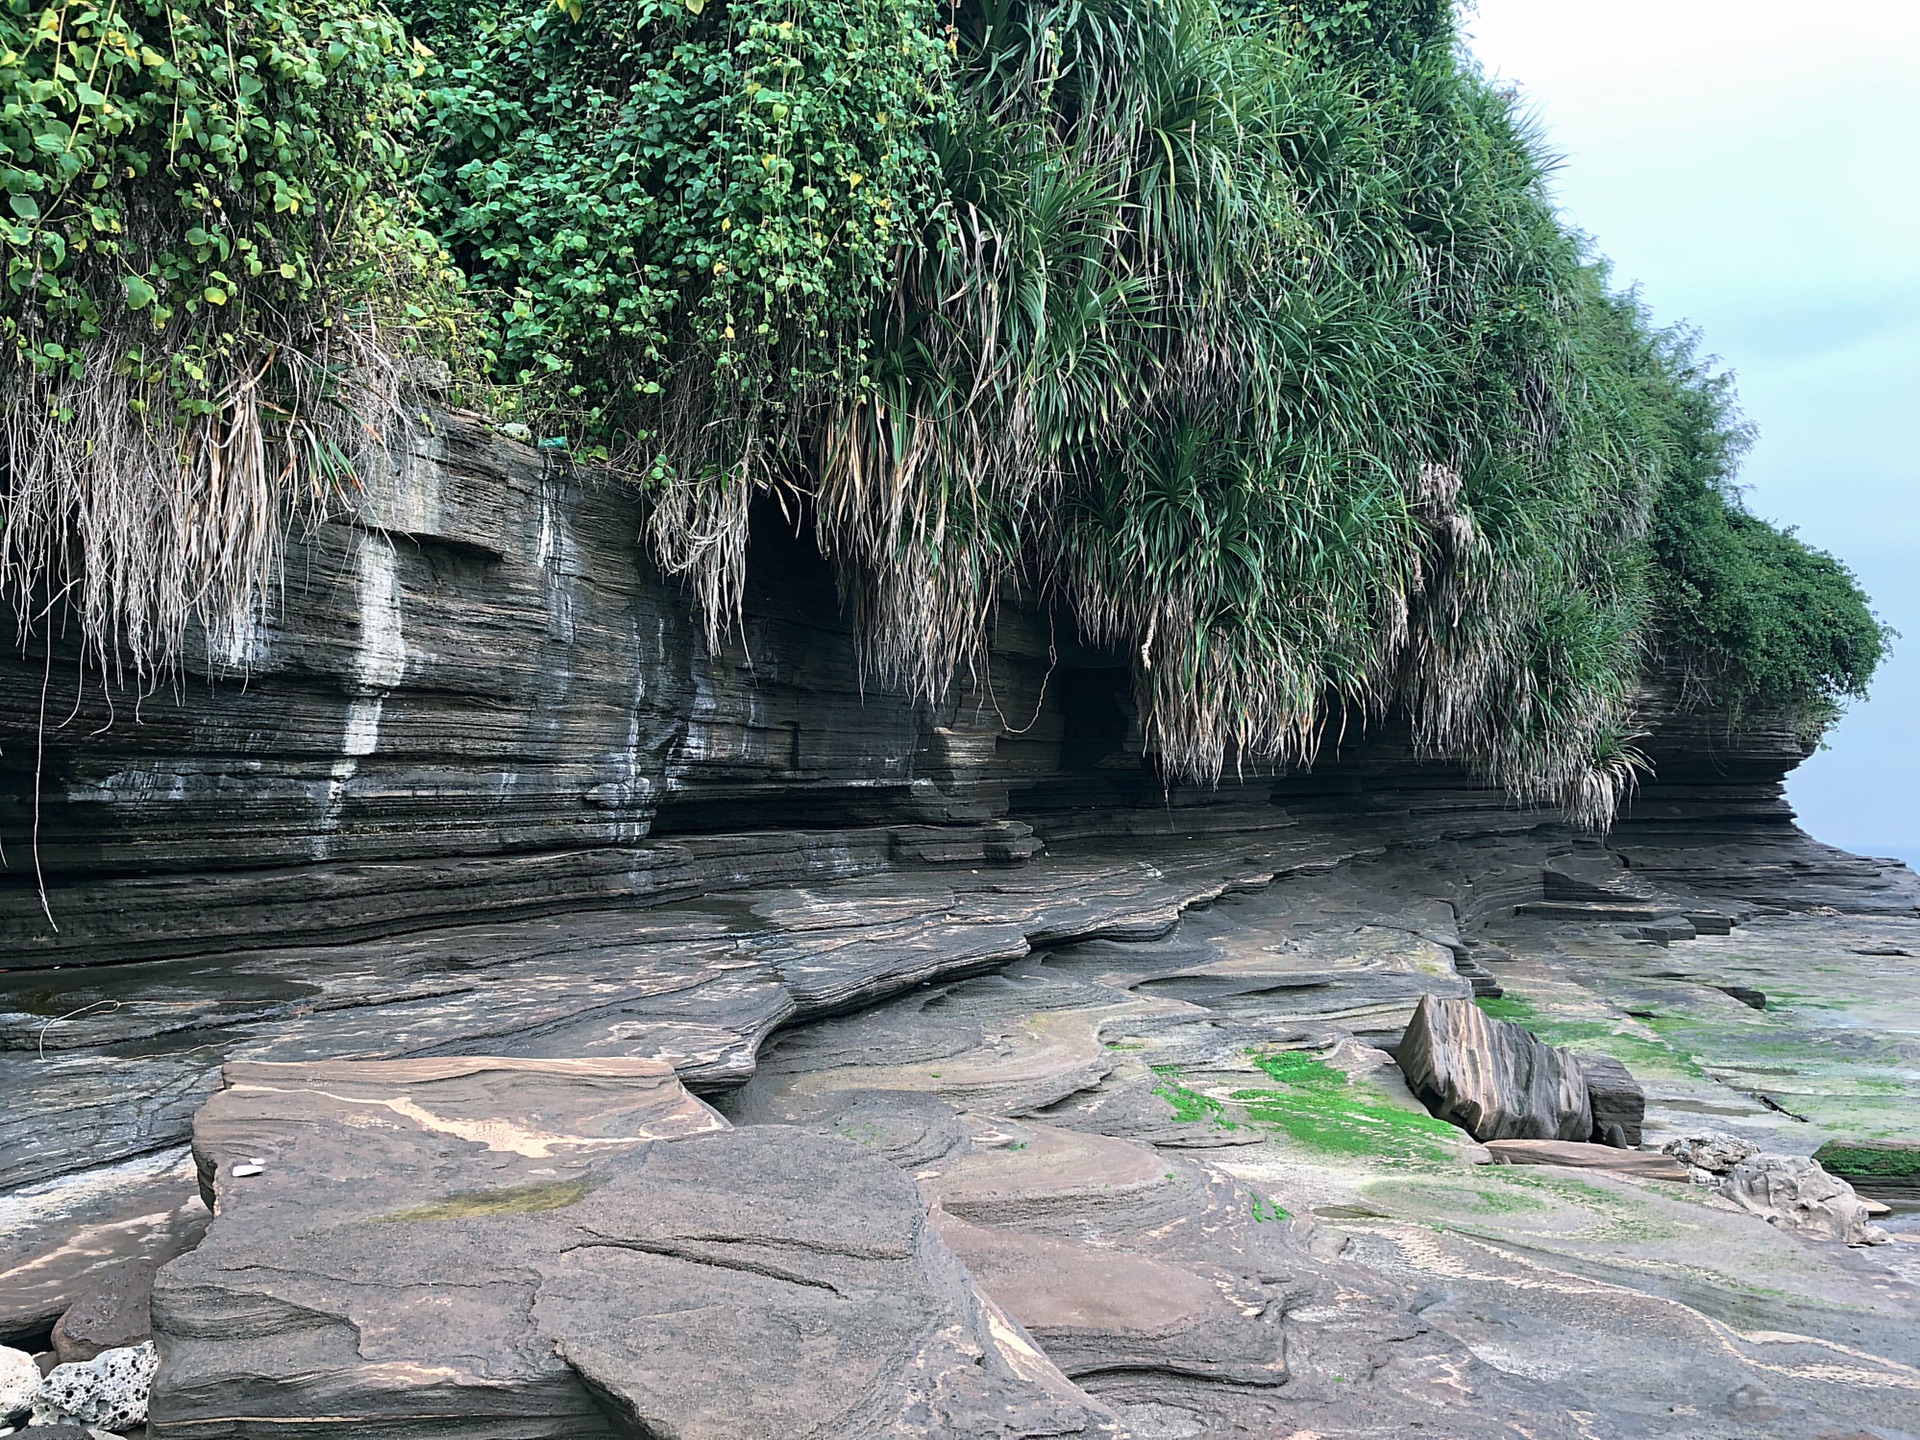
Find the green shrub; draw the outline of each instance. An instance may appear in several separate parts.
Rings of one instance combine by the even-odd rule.
[[[84,631],[102,650],[124,647],[142,672],[174,653],[192,620],[210,631],[216,647],[245,631],[274,582],[280,527],[289,503],[314,502],[348,479],[377,394],[394,397],[392,355],[447,334],[452,283],[435,243],[417,227],[405,184],[419,54],[390,14],[348,0],[8,0],[0,6],[0,267],[0,335],[9,361],[0,383],[7,433],[0,585],[23,614],[38,593],[75,583]]]
[[[1839,561],[1745,511],[1735,487],[1736,465],[1750,435],[1734,416],[1730,381],[1697,361],[1691,336],[1664,337],[1663,352],[1671,376],[1666,395],[1672,438],[1648,537],[1655,563],[1650,573],[1658,647],[1687,674],[1695,698],[1725,707],[1736,716],[1755,710],[1785,711],[1816,734],[1836,717],[1843,698],[1861,698],[1893,635],[1875,620],[1855,578]]]

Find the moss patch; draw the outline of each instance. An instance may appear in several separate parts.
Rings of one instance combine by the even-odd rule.
[[[1850,1180],[1893,1180],[1920,1182],[1920,1140],[1886,1143],[1852,1140],[1836,1140],[1823,1144],[1813,1158],[1830,1172]]]
[[[476,1191],[456,1192],[436,1201],[379,1218],[383,1222],[424,1222],[504,1215],[525,1214],[565,1208],[579,1202],[604,1182],[600,1176],[586,1176],[575,1180]]]
[[[1548,1044],[1587,1054],[1605,1055],[1618,1060],[1637,1075],[1646,1072],[1678,1073],[1696,1079],[1705,1077],[1705,1071],[1691,1050],[1681,1043],[1681,1036],[1689,1027],[1687,1022],[1658,1017],[1641,1022],[1654,1031],[1657,1038],[1650,1039],[1627,1032],[1620,1023],[1606,1019],[1575,1019],[1556,1016],[1511,993],[1501,997],[1479,997],[1475,1003],[1492,1018],[1520,1024]]]
[[[1176,1121],[1187,1123],[1209,1123],[1224,1129],[1238,1129],[1237,1123],[1226,1118],[1224,1105],[1220,1101],[1201,1094],[1170,1079],[1155,1087],[1153,1093],[1171,1106]]]
[[[1255,1064],[1277,1083],[1277,1087],[1237,1090],[1230,1098],[1243,1105],[1252,1122],[1273,1127],[1298,1143],[1325,1153],[1400,1161],[1443,1162],[1449,1158],[1448,1142],[1457,1141],[1462,1133],[1448,1123],[1402,1107],[1377,1090],[1300,1051],[1250,1052]]]

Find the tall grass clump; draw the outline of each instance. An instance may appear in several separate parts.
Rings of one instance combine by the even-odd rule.
[[[821,428],[817,521],[881,673],[931,697],[980,655],[994,605],[1009,581],[1039,585],[1070,605],[1090,638],[1130,652],[1149,741],[1171,773],[1211,778],[1230,765],[1307,762],[1334,720],[1404,708],[1430,751],[1462,759],[1521,798],[1559,803],[1587,822],[1607,818],[1634,765],[1629,732],[1643,594],[1635,558],[1659,461],[1618,366],[1633,327],[1544,200],[1542,165],[1507,103],[1460,63],[1435,17],[1429,35],[1347,59],[1300,41],[1299,6],[1227,12],[1211,0],[1101,0],[1101,4],[985,6],[960,12],[956,99],[936,129],[951,197],[879,314],[873,393],[841,401]]]

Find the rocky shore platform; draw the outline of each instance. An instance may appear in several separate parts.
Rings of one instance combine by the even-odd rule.
[[[1893,1436],[1920,1433],[1920,1215],[1905,1201],[1885,1221],[1894,1243],[1861,1250],[1784,1232],[1685,1182],[1637,1170],[1506,1165],[1414,1100],[1389,1054],[1419,998],[1500,988],[1481,1005],[1579,1053],[1622,1059],[1647,1090],[1646,1149],[1705,1126],[1789,1155],[1920,1132],[1920,968],[1920,916],[1732,911],[1730,934],[1655,944],[1610,921],[1512,914],[1463,927],[1455,916],[1486,843],[1338,844],[1297,824],[1264,836],[1066,844],[1015,869],[922,869],[630,910],[429,932],[386,943],[9,975],[7,1154],[29,1177],[6,1198],[5,1323],[27,1338],[135,1255],[155,1262],[153,1436],[1297,1435]],[[52,1029],[36,1012],[88,1013]]]
[[[1010,599],[982,689],[939,710],[867,692],[819,561],[775,525],[757,539],[750,621],[729,648],[709,649],[676,593],[639,565],[629,501],[456,418],[391,478],[302,543],[287,604],[239,670],[132,703],[55,656],[0,666],[0,944],[0,1344],[39,1354],[73,1395],[95,1368],[150,1376],[149,1437],[779,1440],[879,1437],[1675,1437],[1679,1440],[1900,1440],[1920,1433],[1920,884],[1903,866],[1834,852],[1794,828],[1780,781],[1806,750],[1794,731],[1645,698],[1655,772],[1609,837],[1581,837],[1425,760],[1390,723],[1304,774],[1171,789],[1142,761],[1123,668]],[[1615,1142],[1476,1139],[1414,1097],[1395,1054],[1427,997],[1519,1025],[1564,1055]],[[1732,1153],[1821,1159],[1877,1211],[1875,1243],[1851,1245],[1758,1214],[1662,1147],[1707,1132]]]

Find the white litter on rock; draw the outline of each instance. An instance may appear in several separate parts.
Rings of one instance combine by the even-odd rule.
[[[246,1163],[233,1166],[230,1173],[237,1178],[245,1178],[259,1175],[264,1172],[264,1167],[257,1163]]]

